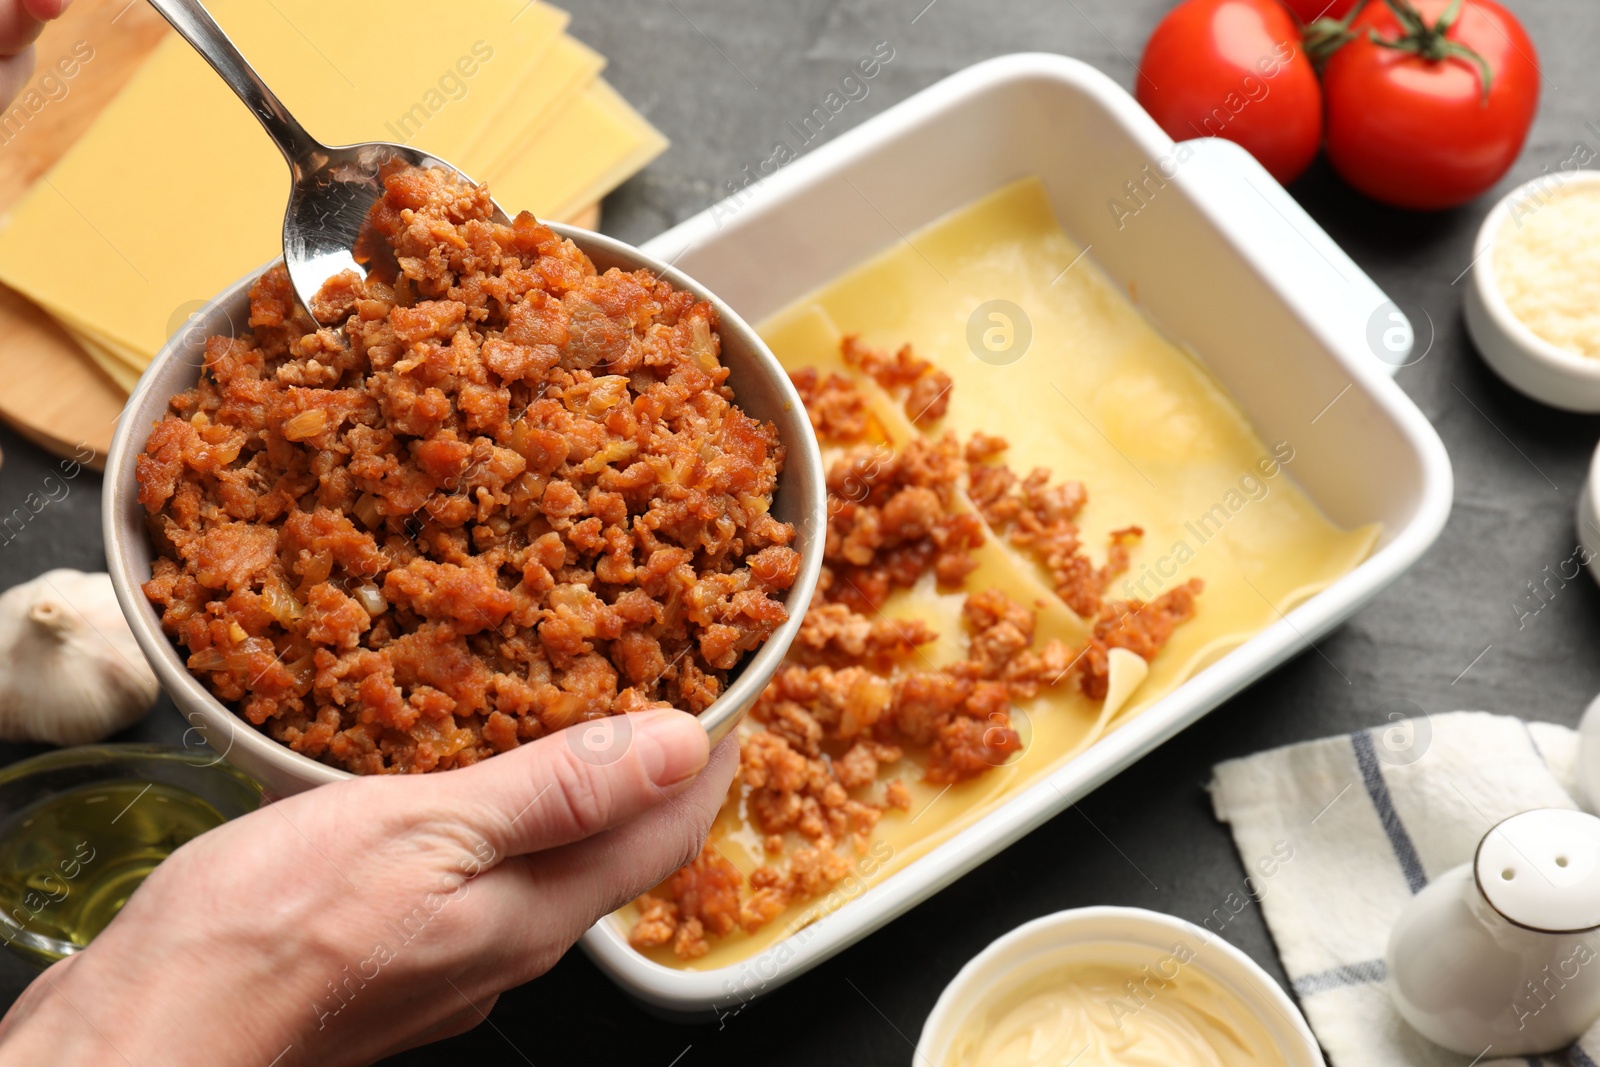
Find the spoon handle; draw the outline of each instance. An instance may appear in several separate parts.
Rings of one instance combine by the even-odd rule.
[[[196,0],[148,0],[182,37],[200,53],[255,116],[278,147],[298,179],[303,172],[314,170],[321,161],[314,157],[326,155],[326,148],[309,135],[249,64],[202,4]]]

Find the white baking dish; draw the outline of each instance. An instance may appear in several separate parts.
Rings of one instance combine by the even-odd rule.
[[[1338,624],[1415,562],[1439,535],[1450,509],[1453,475],[1442,443],[1426,418],[1385,373],[1409,359],[1409,326],[1390,302],[1246,152],[1220,140],[1175,145],[1124,90],[1085,63],[1059,56],[1024,53],[988,61],[946,79],[653,240],[644,249],[700,279],[752,322],[763,318],[927,223],[1020,177],[1041,177],[1062,225],[1167,334],[1191,348],[1235,398],[1264,440],[1294,439],[1296,479],[1329,517],[1346,528],[1378,520],[1384,533],[1372,556],[1350,573],[969,828],[796,934],[738,965],[695,972],[660,966],[630,949],[620,920],[608,917],[585,934],[584,948],[622,987],[649,1006],[671,1013],[707,1013],[768,993],[909,909],[1035,828]],[[1119,225],[1107,202],[1161,168],[1134,225]]]

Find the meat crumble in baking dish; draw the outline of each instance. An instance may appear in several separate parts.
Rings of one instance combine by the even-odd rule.
[[[853,872],[857,857],[870,855],[873,829],[887,810],[909,811],[912,793],[898,776],[880,782],[880,770],[917,751],[923,781],[949,786],[1003,767],[1024,745],[1011,720],[1013,706],[1055,686],[1075,686],[1092,701],[1106,699],[1113,648],[1151,660],[1195,610],[1204,582],[1193,578],[1149,602],[1108,598],[1107,587],[1128,565],[1128,548],[1143,535],[1137,526],[1112,532],[1102,565],[1092,563],[1074,520],[1087,501],[1086,487],[1037,468],[1021,478],[1000,460],[1008,444],[989,434],[914,436],[896,448],[856,379],[807,367],[792,375],[830,462],[825,560],[817,595],[782,666],[750,713],[758,728],[741,731],[740,769],[729,798],[763,837],[759,848],[769,861],[744,875],[711,839],[696,859],[638,902],[629,942],[643,951],[668,945],[681,960],[706,956],[712,940],[740,930],[752,934],[791,907],[824,894]],[[1036,640],[1037,609],[967,579],[979,566],[972,553],[985,543],[987,529],[1038,560],[1058,596],[1094,626],[1082,645]],[[865,347],[852,337],[843,339],[842,359],[900,402],[911,425],[930,426],[942,413],[953,383],[905,346],[892,356]],[[941,636],[920,619],[893,618],[881,612],[889,593],[921,582],[959,595],[965,657],[936,667],[921,650]]]
[[[281,264],[252,286],[247,334],[209,337],[199,384],[175,397],[136,461],[137,482],[157,554],[145,592],[203,684],[271,737],[310,757],[359,773],[436,771],[466,765],[584,719],[666,704],[699,713],[717,698],[737,664],[788,618],[780,598],[798,576],[795,530],[769,513],[785,454],[776,429],[743,413],[726,383],[714,306],[645,272],[598,271],[581,251],[527,214],[497,225],[488,192],[433,170],[391,170],[370,221],[386,252],[365,280],[348,272],[318,294],[318,318],[343,329],[319,329],[298,305]]]

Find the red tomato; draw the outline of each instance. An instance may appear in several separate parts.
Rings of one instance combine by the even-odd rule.
[[[1316,154],[1322,130],[1321,93],[1312,64],[1299,46],[1299,27],[1278,0],[1184,0],[1157,27],[1146,46],[1137,78],[1136,98],[1168,134],[1178,140],[1217,135],[1247,148],[1279,182],[1289,183],[1303,171]]]
[[[1486,95],[1482,72],[1474,59],[1456,54],[1437,59],[1372,43],[1370,29],[1386,39],[1402,38],[1407,31],[1387,2],[1370,2],[1351,25],[1356,37],[1332,54],[1323,71],[1326,106],[1326,146],[1330,162],[1351,185],[1379,201],[1410,209],[1442,209],[1468,202],[1495,184],[1508,170],[1520,152],[1538,105],[1540,73],[1534,46],[1517,19],[1492,0],[1465,0],[1457,20],[1442,39],[1473,50],[1485,62],[1490,79]],[[1415,8],[1431,29],[1451,0],[1415,0]]]
[[[1358,0],[1281,0],[1298,17],[1303,24],[1309,24],[1319,18],[1341,19],[1358,4]]]

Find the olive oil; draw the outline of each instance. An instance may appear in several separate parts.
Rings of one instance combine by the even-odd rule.
[[[52,953],[24,933],[83,947],[109,923],[152,870],[181,845],[225,821],[218,809],[191,792],[165,784],[131,781],[84,786],[51,796],[17,812],[0,827],[0,941],[52,956],[71,950],[64,945]]]

